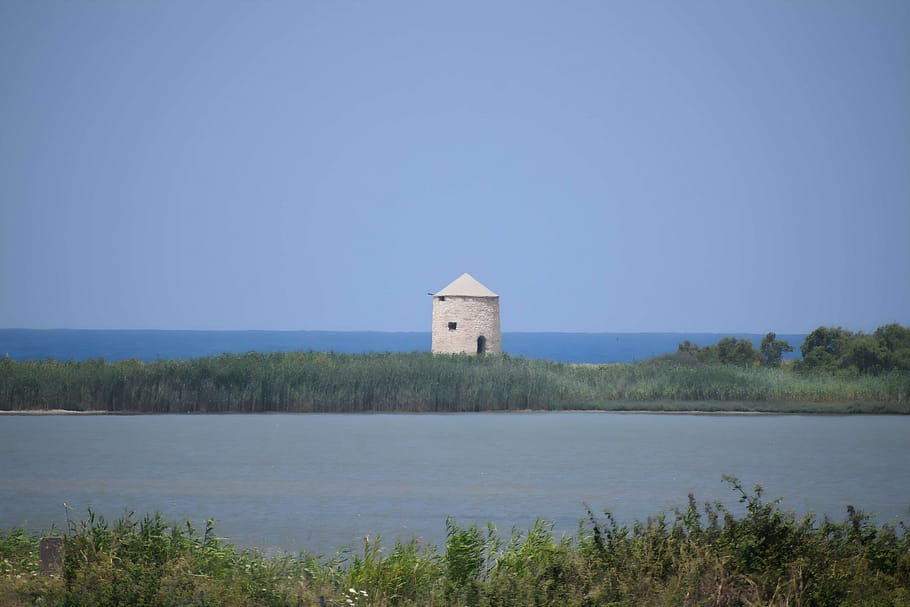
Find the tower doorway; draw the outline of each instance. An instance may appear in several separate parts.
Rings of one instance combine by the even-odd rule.
[[[477,338],[477,354],[484,354],[486,349],[486,339],[483,335]]]

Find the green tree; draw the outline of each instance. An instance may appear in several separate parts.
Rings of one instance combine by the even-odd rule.
[[[694,343],[687,339],[678,345],[678,352],[690,354],[695,355],[699,352],[700,348],[698,344]]]
[[[880,346],[886,353],[885,370],[899,370],[910,371],[910,328],[894,323],[879,327],[873,335]]]
[[[800,349],[803,359],[797,367],[801,370],[809,370],[834,371],[843,367],[849,341],[853,334],[839,326],[835,328],[820,326],[810,333],[805,339]]]
[[[763,339],[760,345],[760,361],[763,366],[779,367],[782,360],[782,356],[784,352],[792,352],[793,348],[789,343],[783,340],[778,340],[775,332],[769,332]]]
[[[888,351],[874,335],[855,334],[849,339],[840,365],[841,369],[848,369],[855,373],[864,375],[871,374],[878,374],[886,370],[888,363]]]
[[[717,345],[709,345],[700,348],[695,354],[697,359],[702,363],[709,364],[717,363],[721,362],[719,358]]]
[[[719,361],[724,364],[745,365],[749,365],[759,360],[759,355],[751,341],[747,339],[738,339],[734,337],[725,337],[720,340],[717,345],[717,352]]]

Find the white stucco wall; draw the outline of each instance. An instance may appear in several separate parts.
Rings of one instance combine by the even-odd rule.
[[[437,353],[477,353],[477,338],[483,335],[486,339],[486,353],[501,353],[502,349],[501,341],[499,297],[479,297],[445,296],[444,300],[437,296],[433,300],[432,331],[432,352]],[[449,321],[457,323],[454,331],[448,328]]]

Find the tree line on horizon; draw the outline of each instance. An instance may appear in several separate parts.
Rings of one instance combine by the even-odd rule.
[[[838,327],[820,326],[807,335],[800,349],[802,358],[793,362],[793,370],[799,372],[823,372],[841,375],[877,375],[891,371],[910,371],[910,328],[896,323],[880,326],[872,333],[854,332]],[[774,332],[768,332],[757,350],[751,340],[725,336],[716,345],[700,346],[687,340],[679,344],[676,359],[684,362],[688,359],[706,364],[751,365],[780,368],[784,354],[794,351],[794,347],[784,340],[780,340]]]

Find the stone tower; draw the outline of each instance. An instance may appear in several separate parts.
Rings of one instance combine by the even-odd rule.
[[[441,290],[433,295],[432,328],[432,353],[501,353],[500,311],[499,296],[473,278],[470,274],[465,273]]]

